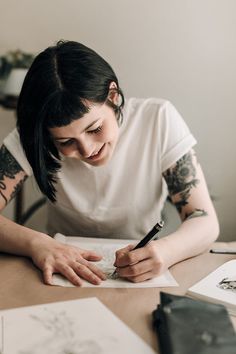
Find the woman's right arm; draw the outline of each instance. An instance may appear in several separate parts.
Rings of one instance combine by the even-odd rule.
[[[85,279],[94,284],[98,284],[105,279],[104,273],[89,261],[97,261],[102,258],[94,252],[80,249],[76,247],[61,244],[49,236],[20,225],[0,215],[0,252],[5,252],[18,255],[26,256],[31,258],[37,267],[43,271],[44,280],[46,284],[52,284],[52,277],[53,273],[58,273],[62,274],[75,285],[81,286],[82,282],[81,278]],[[13,199],[19,189],[27,178],[26,174],[18,163],[3,144],[0,150],[0,211],[2,211],[11,199]]]

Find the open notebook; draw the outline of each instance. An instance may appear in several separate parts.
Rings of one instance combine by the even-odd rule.
[[[223,289],[221,283],[223,279],[228,278],[235,280],[236,285],[236,259],[227,262],[222,265],[212,272],[207,276],[194,285],[188,289],[187,294],[194,298],[196,298],[207,301],[222,304],[227,308],[229,313],[236,316],[236,289]]]
[[[0,354],[112,354],[127,354],[131,353],[140,354],[155,354],[154,350],[149,346],[135,333],[96,298],[85,298],[87,299],[73,300],[32,306],[0,311]]]

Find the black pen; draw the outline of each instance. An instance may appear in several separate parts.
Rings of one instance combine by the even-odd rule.
[[[143,247],[147,245],[150,241],[154,239],[158,239],[157,233],[162,229],[164,225],[164,221],[161,221],[155,225],[141,241],[132,249],[132,251]],[[114,277],[116,273],[116,269],[111,275],[111,277]]]
[[[210,253],[217,254],[230,254],[228,255],[232,254],[232,255],[236,254],[236,249],[230,249],[232,250],[228,249],[212,249],[211,248]]]
[[[156,234],[162,229],[164,225],[164,221],[161,221],[155,225],[141,241],[135,246],[133,250],[135,250],[139,248],[143,247],[149,243],[152,240],[156,238],[157,240],[158,236]]]

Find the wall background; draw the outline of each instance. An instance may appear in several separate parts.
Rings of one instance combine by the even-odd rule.
[[[235,120],[236,114],[235,96],[236,92],[236,2],[231,0],[120,0],[114,3],[108,0],[40,0],[0,0],[0,55],[9,50],[19,49],[36,53],[60,39],[67,39],[80,41],[96,50],[111,63],[119,78],[126,96],[148,97],[157,96],[170,99],[182,115],[198,141],[196,150],[207,179],[208,185],[219,217],[221,228],[221,239],[230,240],[236,239],[236,219],[235,215],[236,203],[236,158],[234,154],[236,146],[235,138],[236,124]],[[14,113],[0,109],[0,140],[14,125]],[[12,217],[12,202],[3,213]],[[168,220],[173,224],[171,215]],[[29,190],[33,183],[29,182]]]

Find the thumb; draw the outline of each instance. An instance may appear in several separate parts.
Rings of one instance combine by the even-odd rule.
[[[131,251],[135,246],[131,244],[127,245],[127,246],[116,251],[116,256],[122,256],[122,255],[127,253]]]
[[[133,248],[136,246],[134,245],[130,244],[125,247],[116,251],[116,259],[114,263],[114,266],[117,266],[117,262],[128,253],[133,250]]]

